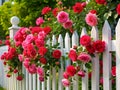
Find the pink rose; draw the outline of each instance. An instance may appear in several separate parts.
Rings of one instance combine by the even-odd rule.
[[[69,78],[69,74],[66,72],[64,72],[63,75],[64,78],[68,79]]]
[[[63,23],[63,27],[66,29],[68,29],[72,27],[73,22],[70,20],[66,21],[68,22]]]
[[[44,77],[41,77],[40,75],[39,79],[42,83],[44,81]]]
[[[79,71],[78,72],[78,76],[83,77],[85,76],[85,72],[81,70]]]
[[[28,68],[30,63],[30,59],[29,58],[25,58],[25,60],[23,62],[24,67],[27,68]]]
[[[59,23],[63,23],[67,22],[68,19],[69,21],[69,17],[68,13],[67,13],[63,11],[62,11],[60,12],[59,12],[57,16],[57,20]]]
[[[80,53],[78,57],[76,58],[79,60],[85,63],[89,62],[91,60],[91,56],[88,54],[84,53]]]
[[[34,39],[34,38],[33,34],[29,34],[29,36],[28,34],[25,40],[27,43],[31,43]]]
[[[47,34],[43,31],[41,31],[40,33],[39,31],[38,38],[39,39],[45,39],[46,35]]]
[[[40,18],[37,18],[36,23],[36,25],[40,25],[44,23],[44,21],[42,17],[38,17]]]
[[[37,69],[37,74],[41,75],[39,76],[44,76],[44,72],[43,68],[39,67]]]
[[[28,69],[27,69],[29,73],[34,74],[37,72],[37,69],[35,64],[31,64],[33,65],[29,65]]]
[[[97,24],[98,23],[96,14],[88,13],[85,18],[86,23],[91,26],[96,26]]]
[[[19,54],[18,57],[18,59],[22,62],[24,59],[23,55],[21,54]]]
[[[62,82],[63,86],[68,87],[70,84],[69,80],[67,79],[62,79]]]

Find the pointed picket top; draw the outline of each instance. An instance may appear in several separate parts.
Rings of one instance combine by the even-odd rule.
[[[75,30],[72,36],[72,48],[74,45],[78,45],[78,37],[76,32]]]
[[[104,52],[103,53],[103,78],[104,82],[103,83],[103,88],[106,90],[111,90],[111,79],[110,81],[111,75],[111,71],[110,73],[111,69],[111,54],[109,53],[111,49],[112,45],[111,40],[111,29],[109,24],[107,20],[106,20],[103,27],[102,32],[102,40],[105,41],[106,45],[106,48]]]
[[[70,37],[68,33],[66,33],[65,38],[65,46],[67,53],[70,49]]]
[[[96,26],[93,26],[91,32],[91,36],[94,40],[98,40],[98,30]]]
[[[83,28],[82,29],[80,37],[84,36],[82,35],[87,35],[87,32],[85,27]]]
[[[61,49],[63,49],[63,39],[61,33],[58,38],[58,42]]]
[[[52,45],[55,45],[57,41],[55,35],[53,35],[52,40]]]

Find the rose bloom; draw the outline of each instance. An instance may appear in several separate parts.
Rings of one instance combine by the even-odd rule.
[[[52,52],[52,56],[56,59],[60,59],[61,55],[61,51],[59,50],[55,50]]]
[[[68,56],[72,61],[76,61],[77,59],[77,54],[75,50],[73,49],[71,49],[68,55]]]
[[[38,75],[43,77],[44,76],[44,72],[43,68],[39,67],[37,69],[37,74],[40,74]]]
[[[85,18],[86,23],[91,26],[95,26],[99,23],[98,22],[96,14],[88,13]]]
[[[27,69],[29,73],[34,74],[37,72],[37,68],[35,64],[31,64],[33,65],[29,65],[29,67]]]
[[[0,40],[0,46],[2,44],[2,40]]]
[[[16,73],[19,71],[16,69],[15,68],[13,72]]]
[[[18,57],[18,59],[22,62],[24,59],[23,55],[21,54],[19,54]]]
[[[47,34],[49,34],[51,31],[51,27],[49,26],[47,26],[43,28],[43,31]]]
[[[42,83],[44,81],[44,77],[40,76],[39,79]]]
[[[100,80],[100,84],[103,84],[103,77],[101,77]]]
[[[42,10],[42,15],[44,15],[50,12],[51,10],[51,8],[49,7],[44,7]]]
[[[44,21],[42,17],[38,17],[40,18],[37,18],[36,23],[36,25],[40,25],[44,23]]]
[[[104,52],[105,48],[105,42],[100,40],[95,41],[97,42],[93,42],[93,46],[98,53],[100,53]]]
[[[116,66],[113,66],[111,72],[112,76],[116,76]]]
[[[52,11],[52,13],[54,16],[55,18],[57,16],[58,12],[58,8],[54,8]]]
[[[83,46],[89,46],[91,44],[91,40],[90,36],[86,35],[83,35],[80,39],[80,44]]]
[[[63,23],[67,22],[68,19],[69,21],[69,17],[68,13],[67,13],[63,11],[62,11],[60,12],[59,12],[57,16],[57,20],[59,23]]]
[[[81,4],[83,8],[84,7],[86,6],[86,2],[82,2]]]
[[[86,47],[87,51],[91,54],[95,52],[95,49],[93,45],[89,45],[87,46]]]
[[[5,44],[9,46],[10,46],[10,41],[9,40],[5,40]]]
[[[64,72],[63,75],[64,78],[67,79],[69,78],[69,74],[66,72]]]
[[[69,75],[70,76],[74,76],[76,74],[76,70],[74,66],[70,65],[68,66],[67,67],[66,71]]]
[[[91,56],[88,54],[84,53],[80,53],[78,57],[76,58],[79,60],[85,63],[87,63],[91,60]]]
[[[95,0],[97,4],[106,4],[107,3],[106,0]]]
[[[78,14],[82,12],[83,8],[83,4],[82,4],[78,2],[73,6],[73,10],[75,13],[79,13]]]
[[[46,58],[42,57],[41,57],[39,61],[43,64],[46,64],[47,62]]]
[[[36,27],[30,27],[31,33],[33,34],[37,34],[44,29],[40,28],[42,27],[34,26]]]
[[[19,81],[22,81],[23,80],[23,76],[20,75],[15,78]]]
[[[44,56],[47,52],[47,48],[43,46],[44,47],[40,47],[38,51],[39,55]]]
[[[25,60],[23,62],[24,67],[27,68],[29,67],[30,63],[30,59],[29,58],[25,58]]]
[[[85,72],[81,70],[80,71],[79,70],[77,74],[79,75],[77,76],[84,77],[85,77]]]
[[[118,4],[116,8],[116,10],[119,16],[120,14],[120,4]]]
[[[70,84],[69,80],[67,79],[62,79],[62,82],[63,86],[68,87]]]
[[[44,46],[45,44],[45,40],[43,39],[39,39],[39,38],[35,40],[35,45],[39,48]]]
[[[73,24],[71,20],[66,21],[68,22],[63,23],[63,27],[66,29],[67,29],[71,28]]]
[[[90,13],[95,14],[97,14],[97,11],[95,10],[90,10]]]

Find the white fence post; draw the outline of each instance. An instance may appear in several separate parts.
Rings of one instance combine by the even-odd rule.
[[[55,67],[53,68],[52,69],[52,90],[56,90],[57,87],[55,86],[57,85],[56,80],[56,71]],[[57,41],[56,40],[55,34],[54,36],[53,34],[52,41],[52,45],[55,45]]]
[[[88,71],[86,67],[84,65],[83,67],[86,72],[85,75],[86,76],[82,78],[82,90],[88,90]],[[80,38],[81,37],[84,35],[87,35],[87,32],[85,26],[82,30]]]
[[[111,52],[110,54],[111,46],[111,29],[107,20],[106,20],[103,27],[102,34],[102,40],[105,41],[106,45],[106,48],[104,53],[103,54],[103,84],[104,90],[111,90],[111,79],[110,81],[111,75]]]
[[[75,30],[72,36],[72,49],[74,45],[77,45],[77,47],[79,42],[78,39],[79,37],[76,31]],[[78,77],[80,76],[75,75],[73,78],[75,78],[75,80],[73,79],[73,90],[78,90]]]
[[[97,55],[96,53],[94,58],[92,58],[92,90],[99,90],[99,58],[98,53]],[[91,37],[95,40],[98,40],[98,31],[97,27],[92,27],[91,33]]]
[[[63,70],[64,70],[63,66],[64,68],[63,63],[63,59],[62,58],[60,59],[61,65],[61,69],[59,69],[59,75],[58,79],[59,77],[58,84],[58,90],[63,90],[62,81],[61,83],[63,76]],[[63,49],[63,39],[61,34],[60,33],[58,40],[58,44],[59,42],[60,49],[62,53],[62,57],[63,56],[63,52],[64,54]]]
[[[116,90],[120,90],[120,18],[119,20],[116,27]]]

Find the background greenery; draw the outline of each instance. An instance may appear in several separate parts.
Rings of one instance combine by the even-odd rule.
[[[9,2],[5,2],[1,7],[0,5],[0,39],[4,39],[6,35],[10,34],[9,33],[9,32],[8,28],[11,26],[10,22],[10,18],[15,15],[16,17],[17,15],[20,19],[20,23],[19,26],[34,26],[35,24],[35,22],[36,18],[40,16],[41,11],[43,7],[48,6],[52,7],[52,8],[56,7],[56,3],[59,1],[62,1],[63,2],[63,6],[68,6],[66,7],[72,6],[76,3],[75,2],[81,1],[79,2],[87,1],[85,0],[30,0],[32,1],[28,0],[10,0]],[[95,9],[97,10],[99,14],[98,15],[100,19],[99,26],[97,27],[101,27],[102,26],[105,19],[109,19],[107,20],[109,21],[112,28],[114,34],[114,28],[116,24],[119,17],[118,16],[116,13],[116,10],[115,10],[118,3],[120,3],[120,1],[118,0],[107,0],[107,6],[103,5],[105,6],[97,5],[94,1],[96,0],[91,0],[89,0],[94,2],[92,2],[88,5],[87,6],[86,8],[89,9],[86,11],[89,11],[91,9]],[[76,28],[79,29],[83,26],[85,26],[86,25],[82,23],[85,21],[81,21],[81,23],[76,24]],[[82,19],[83,18],[85,17],[84,14],[81,14]],[[75,19],[72,17],[71,17],[71,18]]]

